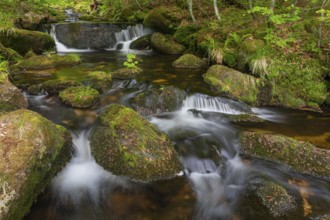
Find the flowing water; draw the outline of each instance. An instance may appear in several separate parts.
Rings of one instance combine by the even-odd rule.
[[[62,104],[57,97],[51,97],[46,94],[35,96],[26,94],[32,110],[36,111],[53,121],[66,127],[71,131],[74,145],[72,158],[63,170],[53,179],[51,187],[40,197],[25,220],[40,219],[208,219],[274,219],[255,199],[247,193],[253,183],[258,182],[262,176],[284,186],[288,191],[298,195],[301,201],[297,201],[299,208],[287,217],[279,217],[275,219],[312,219],[329,213],[330,201],[330,183],[324,180],[298,174],[280,165],[254,158],[240,158],[239,150],[238,132],[242,130],[268,130],[309,141],[320,147],[330,149],[330,140],[329,115],[270,108],[252,108],[245,104],[222,97],[214,96],[203,82],[201,76],[206,70],[188,70],[172,68],[171,63],[178,57],[161,55],[148,51],[129,51],[129,42],[146,33],[141,25],[136,25],[114,33],[115,41],[110,51],[86,51],[82,49],[69,48],[58,41],[54,29],[53,36],[57,41],[57,51],[62,52],[89,52],[81,53],[82,63],[77,66],[58,69],[52,78],[83,80],[89,72],[95,70],[112,71],[122,67],[127,52],[136,53],[143,61],[140,67],[145,71],[135,80],[115,80],[109,90],[103,94],[97,106],[86,110],[73,109]],[[118,103],[131,107],[132,99],[142,92],[168,85],[172,85],[186,91],[187,95],[184,101],[178,104],[176,111],[147,116],[148,120],[168,135],[175,142],[183,167],[182,173],[172,180],[161,181],[151,184],[140,184],[132,182],[124,177],[116,176],[106,171],[96,163],[90,152],[89,136],[98,115],[111,103]],[[259,125],[251,124],[233,125],[227,116],[252,113],[267,121]],[[310,205],[311,212],[306,214],[304,207]],[[30,79],[19,83],[23,85],[30,83]]]

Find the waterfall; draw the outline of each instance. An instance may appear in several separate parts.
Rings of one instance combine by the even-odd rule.
[[[55,24],[51,26],[50,34],[54,40],[56,45],[56,52],[89,52],[97,50],[113,50],[128,51],[130,46],[131,42],[140,37],[144,35],[149,33],[149,31],[144,29],[142,24],[137,24],[133,26],[130,25],[123,29],[120,25],[98,23],[96,24],[91,23],[71,22],[72,23],[59,24]]]
[[[194,95],[186,98],[183,103],[182,110],[185,111],[193,109],[200,111],[211,112],[215,112],[229,114],[242,114],[251,113],[251,110],[249,106],[243,103],[220,97],[213,97],[205,95],[200,94],[196,94]]]
[[[70,22],[74,22],[79,20],[79,18],[80,14],[74,13],[72,9],[65,9],[65,13],[67,18],[66,17],[65,21]]]
[[[129,47],[131,43],[132,42],[138,38],[146,34],[143,28],[143,26],[142,24],[138,24],[134,26],[128,26],[127,28],[115,33],[115,37],[116,43],[114,47],[110,49],[118,49],[122,51],[126,51],[129,50]]]

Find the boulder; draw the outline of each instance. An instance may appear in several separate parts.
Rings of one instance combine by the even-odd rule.
[[[92,106],[100,97],[100,95],[98,91],[88,86],[80,86],[76,87],[72,87],[65,89],[59,93],[59,96],[63,102],[73,107],[82,108],[87,108]]]
[[[2,103],[6,103],[17,107],[18,108],[26,108],[28,107],[28,103],[26,99],[19,89],[7,80],[2,80],[0,83],[0,102]]]
[[[14,50],[10,48],[7,48],[2,45],[2,43],[0,43],[0,54],[3,55],[3,56],[6,60],[14,62],[18,62],[20,60],[24,58],[20,55]]]
[[[152,9],[146,16],[143,24],[145,27],[149,27],[166,34],[173,34],[181,22],[182,19],[184,15],[183,11],[176,7],[168,6],[162,6]]]
[[[228,115],[228,118],[230,122],[234,122],[233,123],[242,125],[247,124],[251,124],[262,123],[266,122],[266,120],[261,118],[256,115],[252,114],[240,114],[238,115]]]
[[[117,70],[113,72],[112,73],[112,78],[119,79],[132,79],[137,78],[135,77],[144,71],[140,68],[139,67],[131,68],[125,67],[127,68],[122,68]]]
[[[194,55],[190,54],[184,54],[172,63],[172,67],[173,66],[177,68],[201,68],[206,66],[206,61]]]
[[[135,40],[131,43],[129,48],[131,49],[140,50],[146,50],[151,49],[151,34],[147,34],[149,35],[145,35]]]
[[[104,111],[100,117],[100,126],[96,127],[93,132],[91,138],[91,149],[96,161],[107,170],[117,175],[126,176],[134,181],[143,182],[152,182],[157,180],[173,178],[181,169],[181,165],[177,154],[169,138],[163,133],[159,132],[155,126],[144,119],[136,112],[131,109],[115,104],[113,104]]]
[[[163,112],[171,112],[177,110],[182,103],[186,95],[186,92],[177,88],[172,86],[168,86],[160,89],[153,89],[146,92],[141,93],[134,98],[133,103],[134,109],[140,114],[146,116],[146,115],[157,114]]]
[[[158,32],[155,33],[153,33],[151,37],[151,43],[154,50],[160,53],[167,54],[182,54],[186,49],[184,46],[176,42],[175,41],[172,35],[164,35]]]
[[[294,196],[289,194],[283,186],[274,182],[267,180],[263,178],[258,178],[254,180],[253,179],[253,183],[250,187],[253,193],[257,200],[261,205],[265,207],[268,212],[273,218],[278,219],[276,218],[286,217],[297,209],[297,198]]]
[[[81,82],[79,82],[72,80],[49,80],[45,82],[40,84],[36,84],[29,87],[28,86],[28,90],[29,94],[34,94],[34,95],[38,94],[43,91],[44,91],[51,95],[57,94],[61,91],[65,89],[70,87],[74,87],[82,85]]]
[[[16,74],[24,73],[33,71],[38,70],[43,70],[52,69],[56,67],[72,65],[76,65],[76,64],[80,63],[80,59],[79,55],[75,54],[61,55],[56,54],[52,54],[50,55],[32,56],[27,59],[22,60],[15,64],[15,65],[11,66],[11,70]]]
[[[241,150],[240,148],[241,154],[247,155],[264,159],[282,164],[297,172],[330,179],[330,151],[317,148],[308,142],[298,141],[292,138],[277,134],[261,132],[243,132],[240,134]]]
[[[55,44],[54,40],[52,39],[50,35],[42,32],[25,30],[21,29],[12,29],[14,30],[1,31],[0,34],[0,42],[6,47],[11,48],[18,52],[19,54],[23,55],[29,51],[30,50],[31,50],[37,54],[41,54],[42,53],[49,50],[54,50]]]
[[[87,76],[89,84],[94,88],[101,92],[104,92],[110,89],[112,81],[112,75],[105,72],[99,71],[96,71],[89,73],[88,76]]]
[[[256,78],[246,74],[244,74],[233,69],[226,67],[222,65],[212,65],[208,70],[203,76],[205,82],[211,86],[211,89],[220,94],[222,94],[234,99],[244,102],[248,104],[252,105],[256,104],[258,91],[257,82]]]
[[[0,116],[0,153],[1,157],[0,164],[0,184],[3,188],[0,192],[0,219],[13,220],[22,219],[27,213],[39,194],[49,185],[51,180],[58,171],[66,164],[70,157],[71,153],[71,137],[65,128],[54,124],[37,113],[27,110],[19,110]]]
[[[28,11],[30,12],[25,13],[22,17],[16,20],[16,26],[17,26],[24,29],[32,30],[36,30],[41,27],[41,25],[45,23],[56,22],[56,20],[53,16],[48,13],[44,12],[45,13],[37,13],[33,11]]]

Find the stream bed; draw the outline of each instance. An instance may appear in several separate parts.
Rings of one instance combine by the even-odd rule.
[[[241,158],[239,154],[240,144],[238,140],[238,133],[245,130],[258,131],[270,131],[310,142],[321,148],[330,149],[330,115],[277,108],[252,108],[242,103],[222,97],[215,96],[203,81],[202,75],[207,69],[188,70],[184,69],[175,69],[171,64],[178,56],[161,55],[150,51],[135,51],[122,47],[125,49],[101,51],[74,51],[81,54],[82,63],[78,65],[57,69],[52,79],[61,79],[84,80],[89,72],[96,70],[109,72],[121,68],[127,53],[133,53],[143,60],[139,66],[143,69],[143,73],[133,80],[114,80],[110,89],[102,95],[99,104],[89,109],[75,109],[62,104],[58,97],[41,94],[36,96],[27,94],[31,110],[36,111],[55,123],[63,125],[71,131],[74,147],[72,159],[62,171],[53,179],[52,184],[38,199],[25,220],[46,219],[52,220],[129,219],[252,219],[321,219],[322,215],[330,214],[330,183],[324,180],[295,173],[283,166],[256,158]],[[94,161],[90,151],[89,136],[98,115],[110,104],[118,103],[132,108],[132,100],[140,93],[166,86],[172,86],[186,91],[186,97],[182,103],[178,103],[176,111],[146,116],[148,120],[157,126],[161,131],[166,132],[176,145],[184,170],[173,179],[149,184],[134,183],[124,177],[116,176],[106,171]],[[260,176],[265,177],[285,187],[287,191],[297,195],[297,208],[287,216],[273,216],[257,201],[256,197],[248,193],[252,185],[260,180]],[[266,120],[263,124],[246,123],[235,124],[229,121],[227,116],[252,113]],[[19,82],[21,86],[32,79],[26,79]],[[36,83],[44,79],[34,79]]]

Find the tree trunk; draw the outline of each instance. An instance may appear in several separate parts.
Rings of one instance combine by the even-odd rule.
[[[249,0],[249,9],[252,10],[253,8],[252,0]]]
[[[319,37],[317,45],[318,45],[318,48],[320,48],[322,39],[322,35],[323,21],[320,21],[320,24],[318,33],[318,37]],[[322,10],[325,9],[326,6],[328,2],[328,0],[323,0],[323,2],[321,8],[322,11],[320,16],[321,16],[322,19],[325,15],[324,11]]]
[[[193,4],[192,0],[188,0],[189,12],[192,20],[195,22],[196,20],[193,14]]]
[[[216,16],[218,20],[222,20],[221,19],[218,8],[217,4],[217,0],[213,0],[214,5],[214,9]]]
[[[275,7],[276,0],[271,0],[270,9],[273,11]]]

